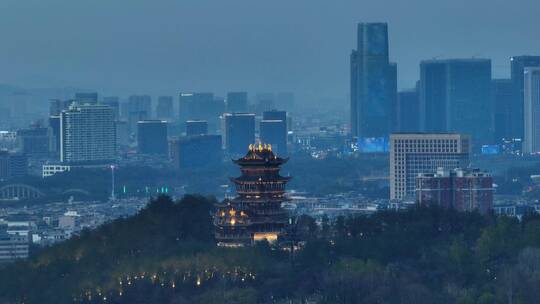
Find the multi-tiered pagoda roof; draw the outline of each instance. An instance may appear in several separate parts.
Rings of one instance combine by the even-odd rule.
[[[263,239],[270,241],[276,241],[283,233],[288,221],[288,213],[281,207],[281,203],[287,200],[285,193],[287,182],[291,179],[280,175],[280,166],[289,160],[281,158],[273,153],[271,145],[265,145],[260,143],[256,145],[250,145],[248,151],[244,157],[232,161],[240,166],[241,176],[231,179],[236,188],[237,196],[233,199],[225,201],[217,205],[217,209],[214,219],[214,223],[216,227],[216,238],[221,246],[240,246],[250,244]]]

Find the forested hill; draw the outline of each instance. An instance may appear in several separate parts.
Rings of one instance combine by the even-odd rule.
[[[318,227],[310,217],[299,217],[296,235],[306,241],[304,248],[293,256],[263,243],[253,248],[235,249],[221,249],[214,246],[211,217],[213,200],[198,196],[187,196],[176,203],[163,196],[152,202],[135,217],[120,219],[77,237],[34,254],[29,261],[12,264],[0,270],[0,303],[287,303],[436,303],[537,303],[540,295],[540,218],[532,215],[521,222],[507,218],[483,217],[475,213],[461,213],[432,208],[420,208],[402,212],[382,212],[369,217],[338,218],[334,223],[326,220]]]

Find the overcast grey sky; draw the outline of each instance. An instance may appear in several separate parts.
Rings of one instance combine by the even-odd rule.
[[[106,94],[126,95],[131,93],[172,94],[181,90],[194,91],[212,91],[221,94],[229,90],[247,90],[251,92],[276,91],[294,91],[303,100],[317,100],[334,96],[347,97],[349,87],[348,55],[355,44],[356,23],[363,21],[385,21],[389,23],[391,60],[398,62],[399,84],[401,88],[413,86],[418,76],[419,60],[437,57],[492,57],[494,77],[508,76],[508,56],[522,54],[540,54],[540,0],[356,0],[275,0],[271,1],[249,0],[0,0],[0,82],[28,87],[62,87],[69,86],[95,89]]]

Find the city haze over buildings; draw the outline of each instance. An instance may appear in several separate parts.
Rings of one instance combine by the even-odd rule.
[[[314,0],[258,2],[243,0],[220,2],[206,0],[164,1],[100,0],[88,2],[54,0],[46,1],[30,0],[26,1],[4,1],[0,3],[0,35],[3,46],[0,50],[0,83],[30,88],[67,87],[93,89],[105,95],[158,94],[177,95],[178,91],[211,91],[222,95],[231,90],[244,90],[250,92],[291,91],[296,93],[299,104],[317,105],[323,100],[338,100],[343,109],[348,108],[349,80],[348,55],[355,46],[355,31],[358,22],[389,22],[390,61],[398,63],[398,88],[412,88],[419,77],[419,62],[424,59],[441,58],[492,58],[493,78],[509,78],[509,56],[536,53],[540,46],[535,29],[539,27],[540,2],[533,0],[514,2],[500,0],[458,1],[358,1],[346,0],[337,2]]]

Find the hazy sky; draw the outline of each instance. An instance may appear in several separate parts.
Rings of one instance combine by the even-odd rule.
[[[540,0],[376,0],[372,1],[330,0],[94,0],[0,0],[0,82],[28,87],[62,87],[69,86],[95,89],[105,94],[127,95],[132,93],[175,94],[179,91],[212,91],[221,94],[229,90],[246,90],[252,92],[277,91],[293,91],[304,101],[336,96],[345,99],[349,89],[349,54],[355,43],[356,22],[364,21],[385,21],[389,23],[391,60],[398,62],[399,84],[401,88],[413,86],[418,76],[419,60],[437,57],[492,57],[494,78],[508,76],[508,57],[519,54],[540,54]]]

